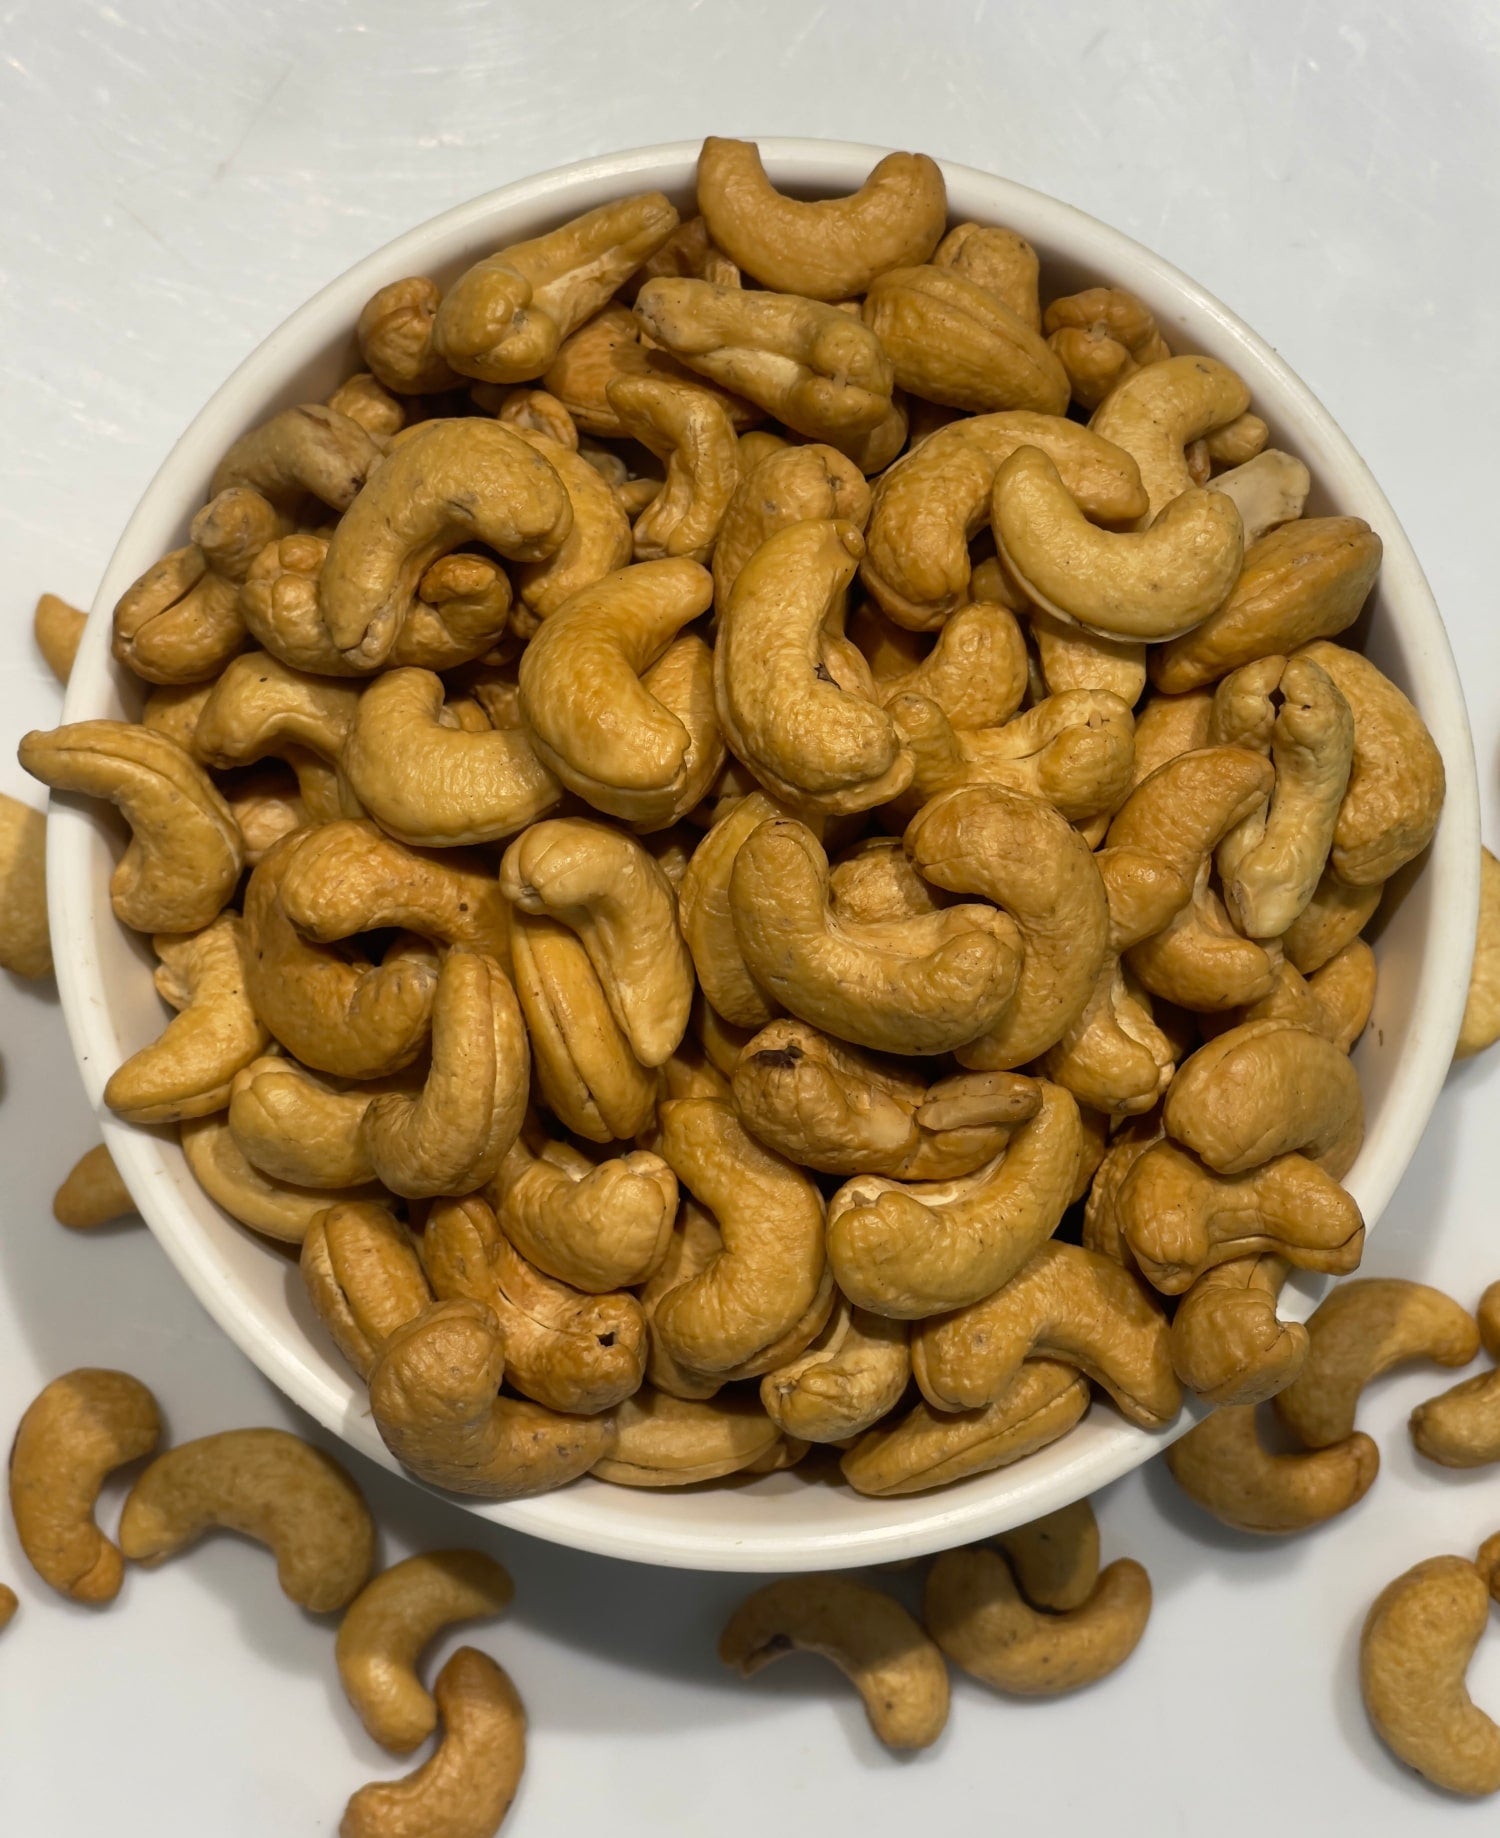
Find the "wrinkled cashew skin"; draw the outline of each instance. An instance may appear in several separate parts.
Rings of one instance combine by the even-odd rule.
[[[1144,365],[1113,389],[1091,418],[1091,430],[1130,454],[1139,466],[1153,519],[1194,484],[1183,453],[1189,443],[1236,418],[1249,407],[1249,391],[1226,365],[1205,356],[1180,356]]]
[[[840,1442],[863,1433],[887,1415],[903,1396],[911,1372],[906,1329],[899,1323],[855,1309],[840,1297],[828,1324],[801,1356],[765,1374],[759,1387],[762,1406],[786,1436],[821,1443]]]
[[[861,315],[892,359],[897,385],[927,400],[980,414],[1024,409],[1041,414],[1061,414],[1067,407],[1069,391],[1064,368],[1038,332],[993,294],[954,268],[911,266],[890,269],[873,281],[866,295]]]
[[[590,1472],[611,1484],[651,1489],[689,1485],[747,1470],[772,1455],[781,1439],[779,1430],[754,1400],[742,1394],[719,1398],[703,1396],[686,1398],[646,1387],[620,1404],[614,1414],[614,1438],[607,1452],[595,1462]]]
[[[1165,1460],[1174,1480],[1199,1506],[1235,1529],[1257,1534],[1282,1535],[1305,1531],[1347,1511],[1366,1495],[1379,1470],[1378,1446],[1361,1431],[1324,1449],[1288,1454],[1271,1454],[1260,1441],[1254,1404],[1225,1405],[1168,1448]]]
[[[1173,1367],[1183,1384],[1214,1405],[1252,1405],[1263,1401],[1290,1384],[1305,1362],[1311,1340],[1302,1323],[1280,1321],[1275,1303],[1288,1269],[1284,1260],[1265,1254],[1231,1260],[1205,1271],[1182,1297],[1171,1321],[1170,1348]]]

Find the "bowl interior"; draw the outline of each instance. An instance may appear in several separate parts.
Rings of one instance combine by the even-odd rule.
[[[1365,1145],[1347,1183],[1372,1225],[1404,1172],[1440,1089],[1461,1018],[1478,896],[1478,818],[1473,755],[1457,672],[1436,607],[1409,544],[1375,481],[1321,405],[1260,339],[1188,278],[1131,240],[1058,201],[967,167],[945,165],[952,219],[1006,224],[1028,237],[1042,258],[1044,297],[1105,280],[1131,289],[1153,309],[1172,348],[1215,354],[1242,373],[1277,445],[1304,459],[1316,483],[1309,511],[1355,513],[1370,522],[1386,544],[1381,580],[1364,620],[1368,655],[1414,699],[1441,749],[1448,774],[1448,801],[1424,870],[1387,899],[1376,944],[1381,976],[1372,1023],[1356,1052],[1369,1122]],[[394,1469],[369,1416],[363,1387],[335,1355],[307,1303],[294,1261],[227,1218],[198,1190],[171,1135],[119,1125],[102,1106],[103,1085],[118,1063],[158,1034],[164,1013],[150,983],[148,945],[113,921],[107,885],[123,832],[110,811],[57,797],[49,832],[49,900],[62,1002],[86,1086],[112,1152],[150,1226],[201,1301],[247,1355],[301,1407],[366,1455]],[[1194,1419],[1152,1436],[1098,1404],[1068,1438],[1015,1466],[927,1495],[876,1501],[787,1472],[749,1482],[661,1492],[628,1490],[587,1479],[547,1497],[508,1505],[469,1503],[481,1516],[553,1541],[614,1556],[698,1568],[761,1570],[848,1566],[925,1553],[1019,1524],[1098,1488],[1148,1459]],[[141,688],[109,655],[109,614],[120,593],[159,556],[183,541],[219,456],[238,435],[281,407],[325,397],[359,362],[351,328],[364,301],[379,285],[415,272],[445,280],[480,255],[634,189],[658,188],[690,207],[697,143],[684,143],[607,156],[521,182],[455,208],[374,253],[306,304],[249,357],[195,419],[148,488],[106,571],[67,694],[67,720],[137,715]],[[854,189],[886,148],[784,139],[761,143],[769,174],[784,188],[816,196]],[[1322,1285],[1295,1279],[1282,1312],[1305,1318]]]

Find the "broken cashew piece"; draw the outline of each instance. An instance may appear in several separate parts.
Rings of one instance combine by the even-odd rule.
[[[136,1212],[135,1201],[120,1176],[107,1147],[101,1143],[91,1149],[74,1165],[53,1197],[53,1215],[58,1223],[72,1230],[89,1231]]]
[[[1268,1452],[1260,1438],[1254,1404],[1221,1407],[1167,1449],[1165,1460],[1174,1480],[1195,1503],[1225,1524],[1248,1533],[1280,1535],[1304,1532],[1350,1509],[1367,1493],[1379,1470],[1379,1452],[1375,1443],[1360,1431],[1323,1449],[1288,1454]]]
[[[1481,849],[1480,908],[1475,950],[1466,1005],[1454,1058],[1467,1058],[1500,1040],[1500,861],[1487,849]]]
[[[68,682],[88,615],[55,594],[43,593],[37,600],[33,616],[33,634],[38,648],[57,681],[64,685]]]

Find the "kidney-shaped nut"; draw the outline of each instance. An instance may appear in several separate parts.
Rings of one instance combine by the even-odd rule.
[[[526,1720],[524,1706],[507,1674],[488,1656],[468,1646],[458,1648],[442,1667],[433,1686],[437,1713],[445,1733],[432,1757],[402,1780],[371,1782],[351,1796],[340,1822],[339,1838],[407,1838],[420,1832],[423,1838],[493,1838],[515,1796],[524,1766]]]
[[[194,756],[213,768],[231,768],[270,757],[293,758],[299,748],[330,762],[336,761],[352,726],[362,691],[354,685],[300,671],[265,652],[254,652],[232,660],[212,686],[197,717],[191,743]]]
[[[238,914],[222,914],[202,931],[187,937],[158,936],[154,943],[160,961],[154,979],[158,993],[179,1012],[156,1040],[126,1060],[108,1080],[103,1098],[112,1111],[134,1123],[159,1123],[208,1114],[226,1108],[234,1076],[269,1045],[270,1033],[256,1015],[248,993],[245,935]]]
[[[1041,331],[1041,310],[1038,295],[1039,259],[1034,248],[1019,233],[1007,228],[964,222],[946,234],[930,258],[934,266],[959,273],[1003,303],[1034,331]]]
[[[859,1690],[872,1730],[887,1747],[904,1750],[926,1748],[936,1741],[947,1721],[949,1702],[948,1670],[940,1651],[907,1610],[889,1595],[853,1578],[829,1574],[788,1577],[764,1585],[738,1606],[719,1637],[719,1658],[746,1678],[789,1652],[810,1651],[830,1659]]]
[[[362,307],[355,330],[362,359],[380,383],[400,396],[446,391],[460,381],[432,345],[432,327],[442,296],[432,280],[421,276],[402,278],[378,290]]]
[[[102,1142],[85,1153],[73,1166],[55,1193],[52,1204],[53,1218],[69,1230],[89,1231],[136,1212],[135,1201],[123,1181],[106,1146]]]
[[[1063,1612],[1081,1607],[1091,1596],[1100,1577],[1100,1533],[1090,1500],[1086,1497],[997,1536],[995,1542],[1003,1553],[1023,1597],[1034,1609]]]
[[[720,524],[712,559],[716,606],[722,615],[736,580],[749,559],[769,537],[793,523],[808,521],[844,521],[862,531],[870,513],[870,490],[857,466],[832,446],[816,443],[793,447],[781,446],[741,473]]]
[[[1255,1404],[1233,1404],[1220,1408],[1166,1450],[1166,1462],[1174,1480],[1195,1503],[1234,1529],[1260,1534],[1290,1534],[1308,1530],[1346,1511],[1366,1495],[1379,1470],[1379,1448],[1360,1431],[1324,1449],[1293,1453],[1271,1453],[1259,1436]]]
[[[1421,1358],[1451,1367],[1467,1364],[1479,1350],[1479,1332],[1473,1317],[1451,1298],[1429,1286],[1401,1279],[1367,1277],[1340,1284],[1320,1303],[1307,1324],[1311,1343],[1308,1357],[1294,1382],[1276,1397],[1276,1411],[1282,1422],[1308,1449],[1325,1448],[1348,1437],[1353,1432],[1358,1399],[1367,1382],[1397,1364]]]
[[[0,965],[30,979],[48,974],[53,964],[47,913],[45,864],[46,844],[46,815],[12,798],[0,793]]]
[[[1473,1467],[1500,1460],[1500,1377],[1493,1368],[1417,1406],[1409,1421],[1414,1444],[1428,1458],[1450,1467]],[[1483,1348],[1493,1359],[1500,1359],[1500,1283],[1493,1283],[1484,1291],[1475,1314]],[[1481,1567],[1487,1567],[1481,1553]]]
[[[785,807],[760,790],[753,790],[720,815],[695,850],[678,890],[679,923],[693,959],[697,980],[710,1007],[725,1021],[737,1027],[759,1028],[776,1013],[776,1004],[757,983],[747,967],[735,931],[731,887],[734,862],[744,842],[765,822],[790,816]]]
[[[712,240],[750,275],[771,289],[835,303],[864,293],[875,276],[893,267],[928,259],[943,233],[947,195],[940,167],[925,155],[897,152],[882,159],[855,193],[804,203],[776,190],[768,179],[755,142],[707,136],[700,153],[697,174],[697,202]]]
[[[1487,1579],[1475,1563],[1447,1554],[1422,1561],[1386,1587],[1372,1605],[1361,1632],[1360,1683],[1366,1710],[1379,1737],[1402,1762],[1449,1792],[1483,1797],[1500,1791],[1500,1726],[1472,1701],[1465,1680],[1468,1664],[1490,1621]]]
[[[1001,464],[995,476],[992,517],[998,551],[1027,596],[1048,612],[1102,636],[1159,642],[1192,630],[1219,607],[1239,576],[1243,545],[1239,512],[1224,494],[1191,488],[1175,496],[1145,531],[1115,534],[1089,523],[1048,456],[1038,448],[1021,447]]]
[[[1322,1168],[1298,1154],[1282,1155],[1251,1172],[1235,1176],[1217,1176],[1177,1145],[1163,1141],[1150,1147],[1132,1167],[1115,1198],[1122,1236],[1143,1273],[1163,1293],[1182,1294],[1208,1267],[1255,1252],[1272,1251],[1296,1267],[1340,1276],[1357,1267],[1363,1247],[1364,1225],[1356,1201]]]
[[[640,1063],[658,1067],[672,1055],[686,1030],[694,990],[692,961],[678,928],[675,895],[665,872],[639,842],[616,829],[577,817],[535,824],[508,848],[500,866],[500,887],[506,898],[525,913],[551,917],[569,926],[583,943],[614,1015]]]
[[[785,818],[761,824],[739,849],[729,883],[736,939],[750,973],[766,993],[803,1020],[858,1045],[905,1054],[943,1052],[969,1040],[1003,1015],[1016,987],[1019,954],[1015,929],[1003,916],[979,905],[954,906],[906,919],[865,923],[842,920],[829,904],[827,859],[811,830]]]
[[[316,1218],[338,1200],[367,1198],[368,1184],[333,1189],[305,1186],[271,1177],[252,1164],[240,1149],[222,1113],[184,1121],[178,1126],[182,1149],[193,1176],[209,1198],[240,1223],[277,1240],[300,1245]]]
[[[1210,480],[1210,489],[1231,497],[1240,514],[1246,543],[1254,543],[1270,530],[1300,517],[1311,486],[1311,476],[1303,462],[1284,452],[1268,449]]]
[[[1006,1150],[974,1174],[945,1182],[902,1184],[877,1176],[857,1176],[838,1190],[829,1206],[828,1252],[840,1290],[857,1306],[897,1318],[921,1318],[982,1301],[1018,1272],[1055,1229],[1071,1197],[1079,1156],[1080,1137],[1077,1108],[1069,1093],[1042,1082],[1040,1111],[1016,1130]]]
[[[1162,930],[1140,940],[1125,953],[1130,972],[1148,992],[1185,1010],[1213,1014],[1244,1008],[1265,998],[1274,989],[1281,955],[1275,939],[1264,944],[1244,938],[1235,927],[1225,905],[1211,883],[1212,861],[1205,857],[1192,884],[1191,897]]]
[[[1276,1312],[1276,1300],[1288,1271],[1285,1261],[1267,1253],[1230,1260],[1205,1271],[1182,1297],[1171,1320],[1170,1349],[1174,1370],[1184,1385],[1214,1405],[1256,1404],[1274,1395],[1295,1379],[1307,1356],[1310,1336],[1302,1323],[1281,1321]]]
[[[897,385],[926,400],[978,413],[1026,410],[1060,415],[1068,405],[1069,389],[1066,371],[1038,332],[997,297],[956,269],[931,265],[890,268],[870,284],[861,314],[892,360]]]
[[[859,1435],[885,1417],[903,1397],[911,1374],[905,1325],[852,1307],[840,1296],[828,1324],[806,1350],[794,1360],[767,1373],[760,1382],[760,1397],[764,1409],[785,1435],[809,1442],[836,1443]]]
[[[1236,418],[1249,407],[1249,391],[1239,377],[1224,364],[1199,354],[1165,359],[1142,366],[1113,389],[1091,418],[1091,429],[1129,454],[1138,463],[1153,519],[1194,483],[1183,451],[1191,442]]]
[[[989,515],[997,469],[1021,446],[1035,446],[1054,463],[1068,491],[1089,519],[1116,527],[1130,527],[1148,508],[1136,462],[1118,447],[1065,418],[1020,410],[963,419],[941,428],[890,467],[874,489],[862,578],[886,614],[901,626],[923,631],[937,628],[968,598],[971,564],[969,544]]]
[[[1007,723],[1020,708],[1028,687],[1026,644],[1016,617],[1007,607],[980,601],[958,609],[941,627],[929,649],[919,636],[887,622],[884,616],[866,607],[856,618],[853,634],[871,665],[880,699],[888,704],[900,695],[917,694],[933,702],[957,730],[987,729]]]
[[[740,465],[735,428],[720,400],[710,392],[667,378],[617,378],[607,391],[625,432],[652,451],[666,466],[665,485],[634,522],[634,553],[640,561],[680,556],[706,563],[712,552],[729,502],[739,481]]]
[[[1042,1611],[1025,1602],[1006,1556],[979,1546],[940,1553],[929,1573],[923,1595],[923,1621],[943,1652],[962,1670],[1001,1691],[1023,1696],[1052,1696],[1082,1688],[1112,1673],[1130,1656],[1144,1632],[1153,1600],[1148,1573],[1134,1560],[1120,1559],[1103,1569],[1085,1601],[1064,1610]]]
[[[1147,1429],[1159,1429],[1174,1419],[1181,1405],[1181,1388],[1171,1366],[1167,1321],[1159,1303],[1135,1274],[1108,1257],[1071,1244],[1043,1243],[1020,1270],[992,1294],[953,1313],[923,1323],[912,1333],[912,1369],[924,1396],[938,1409],[973,1409],[995,1401],[1028,1357],[1052,1358],[1076,1366],[1107,1391],[1127,1420]]]
[[[249,487],[284,514],[295,514],[309,496],[335,512],[345,512],[383,458],[382,447],[357,421],[324,404],[305,404],[280,411],[236,441],[218,462],[208,490],[211,500],[232,487]]]
[[[1180,1068],[1167,1094],[1164,1116],[1167,1134],[1191,1149],[1217,1174],[1238,1175],[1290,1152],[1302,1152],[1338,1180],[1351,1168],[1363,1137],[1363,1106],[1358,1077],[1346,1054],[1338,1046],[1303,1027],[1279,1020],[1249,1022],[1222,1033],[1192,1054]]]
[[[567,493],[572,512],[572,527],[560,547],[544,560],[522,563],[515,572],[522,605],[534,619],[545,619],[574,594],[630,562],[632,551],[632,530],[616,491],[589,461],[548,435],[520,426],[517,431],[552,466]]]
[[[78,791],[114,803],[132,828],[132,840],[110,877],[110,900],[117,919],[138,931],[178,934],[199,931],[216,917],[233,894],[243,863],[243,840],[227,805],[204,773],[178,745],[138,724],[97,719],[27,734],[19,745],[19,761],[28,772],[55,790]]]
[[[228,1430],[176,1446],[156,1458],[135,1481],[122,1511],[119,1531],[121,1551],[134,1562],[153,1563],[184,1549],[213,1527],[228,1528],[268,1545],[275,1554],[280,1585],[291,1599],[315,1614],[342,1609],[368,1580],[374,1560],[375,1529],[363,1496],[347,1472],[320,1449],[278,1428]]]
[[[433,324],[433,347],[456,372],[491,383],[515,383],[542,376],[555,359],[563,339],[606,304],[618,286],[667,239],[679,222],[676,210],[660,192],[645,192],[604,204],[536,238],[508,246],[468,268],[443,297]]]
[[[145,1385],[126,1373],[85,1367],[65,1374],[46,1386],[22,1414],[9,1455],[9,1497],[18,1540],[33,1568],[50,1586],[74,1600],[94,1605],[104,1605],[117,1596],[124,1571],[120,1551],[99,1529],[93,1517],[96,1499],[108,1473],[154,1451],[162,1428],[156,1402]]]
[[[752,1398],[738,1394],[723,1398],[682,1399],[647,1387],[617,1407],[613,1442],[592,1468],[594,1476],[618,1485],[651,1488],[683,1486],[746,1470],[768,1455],[780,1440],[780,1431]]]
[[[310,1301],[341,1354],[366,1381],[387,1338],[430,1306],[433,1299],[411,1231],[377,1200],[343,1201],[329,1195],[330,1204],[313,1218],[300,1247],[299,1267]]]

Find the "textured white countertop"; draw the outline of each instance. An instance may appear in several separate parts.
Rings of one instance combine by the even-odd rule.
[[[1331,407],[1392,497],[1443,605],[1471,701],[1489,841],[1499,838],[1500,635],[1493,554],[1500,461],[1488,421],[1500,392],[1500,18],[1487,0],[1362,0],[1345,8],[1168,0],[1138,10],[1113,4],[814,4],[812,0],[588,0],[523,8],[501,0],[37,0],[0,7],[0,542],[13,638],[0,662],[0,788],[41,802],[12,759],[20,732],[54,722],[59,696],[25,635],[32,599],[46,588],[87,604],[120,525],[181,427],[238,359],[327,278],[407,225],[505,180],[613,147],[713,132],[833,135],[923,149],[1002,172],[1117,223],[1201,279],[1269,338]],[[1005,1702],[960,1679],[946,1736],[915,1760],[880,1752],[842,1680],[809,1658],[740,1685],[713,1658],[718,1624],[747,1584],[580,1557],[509,1535],[488,1540],[516,1574],[517,1604],[505,1622],[468,1634],[510,1668],[529,1707],[531,1758],[507,1833],[804,1833],[844,1820],[871,1837],[942,1825],[1261,1836],[1269,1827],[1407,1835],[1493,1829],[1496,1809],[1447,1801],[1396,1766],[1368,1733],[1354,1682],[1358,1624],[1378,1588],[1421,1556],[1471,1548],[1500,1525],[1500,1470],[1453,1476],[1416,1464],[1403,1425],[1413,1403],[1451,1381],[1421,1370],[1381,1381],[1360,1412],[1383,1449],[1383,1475],[1357,1512],[1308,1539],[1260,1542],[1222,1530],[1183,1502],[1158,1464],[1100,1500],[1107,1556],[1133,1554],[1150,1568],[1157,1605],[1138,1655],[1102,1687],[1053,1704]],[[23,1596],[0,1650],[0,1830],[37,1838],[263,1838],[332,1832],[354,1786],[401,1770],[365,1737],[339,1694],[329,1629],[284,1601],[264,1552],[224,1537],[127,1586],[104,1614],[66,1606],[34,1580],[4,1519],[0,1572]],[[79,1363],[125,1366],[154,1387],[178,1438],[244,1423],[304,1423],[211,1326],[140,1226],[77,1239],[50,1222],[50,1192],[93,1134],[51,990],[0,985],[0,1441],[42,1382]],[[1408,1178],[1370,1243],[1366,1271],[1425,1277],[1470,1303],[1500,1268],[1494,1164],[1500,1054],[1453,1075]],[[357,1461],[390,1554],[472,1538],[467,1516]],[[1500,1716],[1500,1619],[1470,1673],[1475,1696]]]

